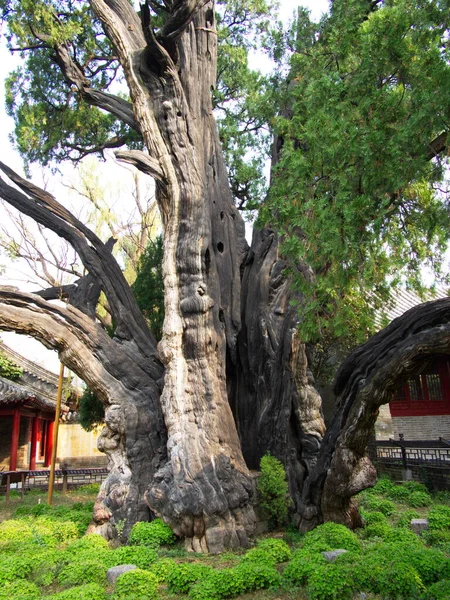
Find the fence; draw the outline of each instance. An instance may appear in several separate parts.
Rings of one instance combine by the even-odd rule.
[[[379,474],[386,473],[397,479],[415,479],[423,482],[433,489],[450,489],[450,441],[441,438],[437,440],[421,440],[417,441],[395,440],[372,442],[369,446],[369,456],[374,463]]]
[[[25,489],[38,488],[48,488],[50,474],[50,470],[30,470],[28,471],[15,471],[1,472],[0,490],[5,492],[8,499],[12,484],[18,487],[19,483],[22,496]],[[105,468],[86,468],[84,469],[61,469],[55,470],[55,486],[60,486],[65,493],[69,485],[78,485],[103,481],[106,477],[109,471]]]

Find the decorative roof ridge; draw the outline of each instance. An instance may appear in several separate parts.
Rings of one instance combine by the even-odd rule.
[[[18,366],[22,368],[33,376],[46,382],[56,386],[58,385],[58,376],[50,371],[23,356],[8,346],[0,339],[0,352],[2,352]]]

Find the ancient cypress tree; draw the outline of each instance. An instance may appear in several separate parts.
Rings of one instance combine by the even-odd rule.
[[[222,91],[216,82],[217,20],[214,0],[147,0],[137,12],[127,0],[1,2],[11,33],[11,43],[29,53],[27,69],[9,79],[9,110],[17,119],[17,143],[30,160],[70,156],[84,146],[90,151],[118,148],[116,157],[155,178],[157,199],[164,226],[164,321],[161,343],[157,344],[108,245],[46,193],[0,163],[1,170],[15,186],[1,179],[0,196],[71,243],[89,273],[67,292],[69,302],[65,308],[51,302],[62,290],[46,290],[41,296],[0,289],[0,323],[3,328],[27,333],[58,350],[62,361],[81,376],[105,405],[105,429],[98,445],[108,454],[110,470],[95,507],[93,528],[106,536],[114,535],[114,522],[125,518],[128,527],[153,513],[162,516],[191,549],[214,552],[245,544],[254,527],[254,490],[250,471],[268,449],[286,464],[297,524],[305,529],[329,518],[352,525],[358,521],[351,496],[373,483],[374,473],[363,453],[379,406],[439,334],[443,351],[447,350],[448,303],[442,303],[417,320],[412,316],[372,341],[343,367],[336,386],[340,398],[334,422],[324,439],[325,429],[306,344],[321,337],[310,335],[314,313],[321,325],[327,312],[343,315],[335,310],[360,302],[374,286],[374,277],[356,277],[365,264],[374,272],[371,249],[399,238],[381,238],[391,216],[408,214],[401,226],[413,223],[411,241],[428,249],[443,243],[442,228],[428,226],[444,212],[431,193],[413,194],[411,185],[420,174],[423,192],[443,177],[424,168],[446,148],[446,123],[423,116],[415,144],[400,146],[417,162],[384,189],[378,179],[364,181],[372,140],[358,152],[324,151],[343,136],[336,124],[344,123],[345,108],[360,107],[349,118],[358,135],[374,130],[368,119],[374,109],[356,95],[358,78],[371,69],[358,70],[357,46],[399,13],[408,14],[406,0],[381,8],[376,18],[378,2],[333,2],[330,20],[317,29],[300,14],[298,31],[288,42],[297,57],[310,57],[319,77],[301,64],[291,71],[274,157],[279,166],[265,206],[267,226],[255,231],[251,249],[245,240],[243,220],[234,200],[245,201],[252,182],[234,181],[231,189],[213,111]],[[412,116],[418,105],[408,92],[419,87],[413,73],[403,72],[377,86],[380,71],[399,70],[388,61],[374,68],[374,82],[367,75],[366,90],[395,90],[390,102],[404,102]],[[435,46],[446,30],[443,8],[437,3],[433,14],[426,8],[403,28],[408,48],[421,22],[425,33],[433,20]],[[218,23],[243,35],[242,27],[267,9],[263,2],[233,3],[236,19]],[[93,317],[100,291],[107,297],[114,325],[112,338]],[[315,117],[317,94],[335,101],[334,130]],[[316,250],[315,210],[326,225],[326,206],[332,235],[324,229],[325,249]],[[114,94],[113,81],[122,72],[130,95]],[[355,245],[354,231],[361,233],[360,252],[344,255],[337,250]],[[364,206],[364,198],[373,201],[361,220],[344,218]],[[430,57],[445,75],[445,55],[430,51]],[[428,220],[412,219],[429,198]],[[248,176],[238,154],[233,170]],[[324,126],[323,147],[314,143],[319,129]],[[379,289],[390,275],[385,270],[377,280]],[[229,137],[221,135],[227,152],[233,147]],[[278,230],[283,234],[284,250],[281,254]],[[381,111],[395,125],[395,114]],[[345,208],[354,193],[358,203]],[[271,113],[257,110],[260,121]],[[445,111],[449,104],[444,97],[439,105]],[[303,71],[310,83],[303,89]]]

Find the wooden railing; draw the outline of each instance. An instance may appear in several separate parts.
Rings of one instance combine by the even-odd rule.
[[[435,466],[450,467],[450,441],[440,438],[437,440],[424,440],[414,441],[398,440],[378,441],[372,442],[369,446],[369,455],[372,460],[387,463],[401,463],[404,469],[414,466],[421,465],[430,465]]]

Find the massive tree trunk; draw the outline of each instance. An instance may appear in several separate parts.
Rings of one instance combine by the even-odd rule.
[[[100,493],[94,516],[96,530],[110,536],[116,520],[126,519],[126,532],[134,522],[158,514],[184,539],[189,549],[213,552],[246,545],[248,536],[254,531],[253,488],[248,467],[257,469],[261,456],[268,450],[285,463],[297,522],[304,530],[330,518],[354,526],[358,519],[350,497],[373,482],[374,473],[365,456],[365,448],[379,405],[389,400],[389,393],[431,347],[435,338],[447,352],[447,325],[449,304],[436,304],[435,319],[420,316],[419,325],[410,316],[375,339],[349,359],[338,378],[339,410],[325,438],[320,399],[308,366],[306,348],[297,335],[298,309],[285,270],[276,233],[267,230],[255,232],[251,250],[247,248],[242,220],[233,203],[212,111],[211,89],[215,84],[217,42],[213,1],[181,0],[170,2],[165,26],[154,31],[146,4],[138,16],[128,0],[91,0],[91,5],[111,41],[122,66],[132,102],[94,90],[63,42],[51,47],[67,82],[88,102],[120,118],[142,136],[146,151],[119,151],[116,156],[155,178],[164,228],[164,257],[165,317],[162,340],[157,348],[109,246],[102,242],[46,192],[28,183],[0,162],[0,168],[22,191],[0,180],[0,195],[9,203],[70,242],[89,273],[89,281],[79,282],[79,289],[63,289],[78,306],[62,308],[50,303],[54,290],[40,297],[5,289],[0,292],[0,327],[30,334],[59,351],[62,361],[84,379],[106,405],[106,427],[99,444],[109,457],[110,474]],[[116,328],[111,340],[94,319],[93,302],[100,289],[106,294]],[[312,277],[307,268],[302,268],[303,277]]]

